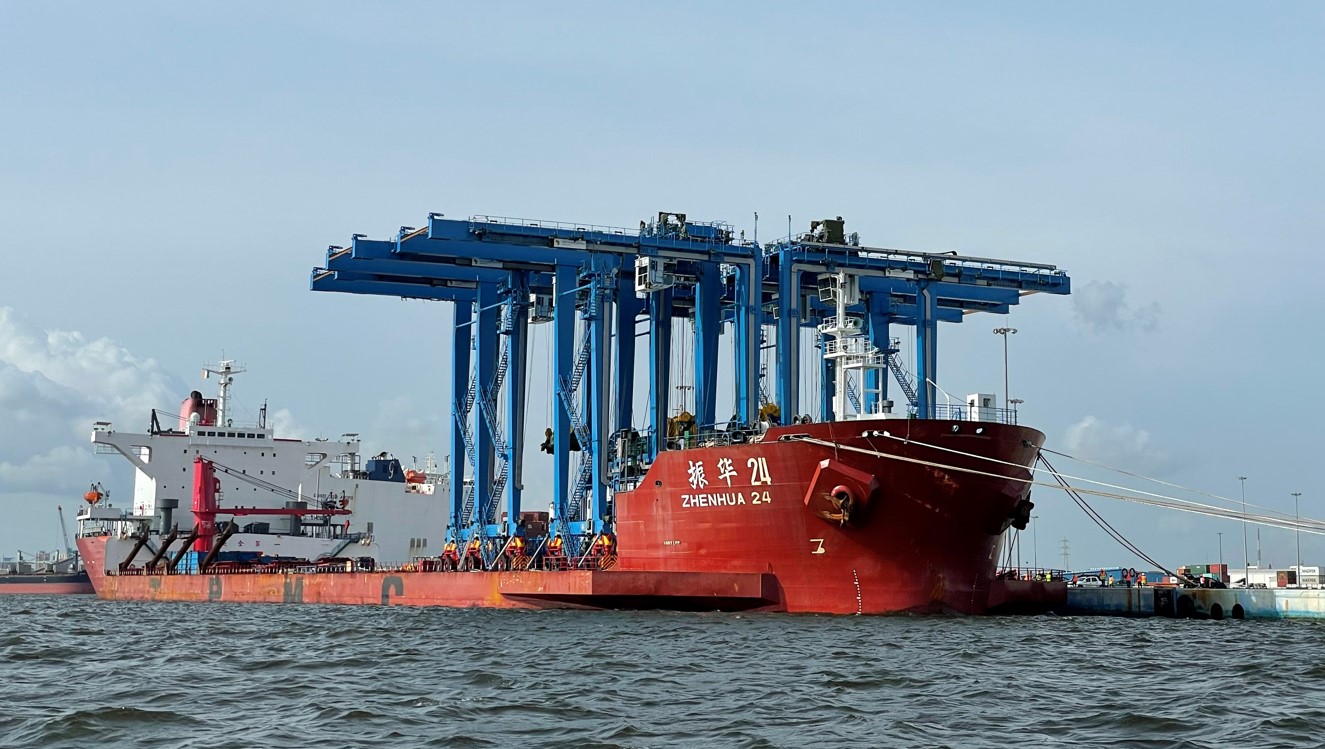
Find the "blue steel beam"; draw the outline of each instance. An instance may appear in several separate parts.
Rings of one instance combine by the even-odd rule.
[[[920,419],[934,419],[937,375],[937,321],[933,297],[925,282],[921,282],[917,290],[917,306],[915,330],[916,340],[917,412]]]
[[[505,532],[514,536],[518,524],[522,507],[523,473],[523,449],[526,415],[526,375],[528,340],[528,311],[529,291],[526,273],[517,272],[512,275],[509,297],[510,328],[508,345],[509,363],[505,384],[507,401],[505,446],[508,477],[506,489],[508,518]]]
[[[615,289],[612,282],[613,262],[609,257],[594,257],[589,293],[591,305],[585,317],[590,324],[590,384],[586,406],[584,412],[590,420],[591,431],[592,485],[588,498],[591,507],[581,515],[587,520],[597,520],[610,514],[606,495],[609,479],[607,471],[609,422],[607,366],[610,360],[607,348]]]
[[[669,288],[650,294],[648,299],[649,331],[650,421],[651,435],[650,462],[666,447],[671,390],[670,377],[670,366],[672,346],[672,309],[673,289]]]
[[[799,273],[793,272],[793,263],[780,261],[778,269],[778,288],[776,294],[776,314],[777,334],[776,345],[778,402],[785,424],[799,411],[799,335],[801,322]]]
[[[700,267],[695,291],[697,296],[695,320],[694,352],[695,416],[698,426],[711,429],[716,422],[718,344],[720,331],[720,299],[723,286],[717,263],[703,263]]]
[[[752,425],[758,422],[759,398],[759,343],[761,313],[753,291],[759,288],[762,282],[758,263],[736,265],[735,302],[732,311],[735,332],[734,353],[736,376],[735,406],[739,420],[746,425]],[[762,261],[762,253],[755,258]]]
[[[618,273],[616,295],[615,356],[615,421],[613,432],[632,429],[633,415],[633,394],[635,378],[636,330],[636,319],[644,307],[644,301],[636,296],[632,277],[625,273]]]
[[[430,238],[457,240],[467,236],[482,239],[495,237],[506,243],[521,243],[544,247],[558,243],[583,243],[586,249],[623,251],[641,254],[687,253],[700,260],[721,260],[726,255],[749,258],[756,249],[752,243],[733,242],[730,234],[723,236],[713,231],[711,225],[687,223],[687,227],[694,231],[706,231],[707,237],[691,236],[683,237],[675,233],[650,233],[642,227],[640,231],[560,223],[532,222],[513,223],[514,220],[488,217],[472,217],[467,221],[447,220],[435,215],[430,218],[427,234]]]
[[[474,480],[474,499],[478,514],[477,523],[482,526],[493,522],[490,512],[493,498],[491,492],[495,472],[496,436],[490,428],[485,413],[494,409],[489,390],[495,378],[499,353],[499,305],[501,300],[496,284],[484,283],[479,288],[477,318],[474,328],[475,376],[478,389],[476,408],[480,410],[473,429],[476,447],[476,466]]]
[[[381,280],[374,276],[316,269],[310,283],[310,290],[385,296],[395,296],[405,298],[438,301],[473,302],[476,298],[476,289],[470,288],[403,283],[392,280]]]
[[[549,268],[555,264],[579,264],[588,252],[634,255],[683,254],[698,260],[719,260],[728,255],[735,257],[751,257],[755,249],[747,245],[651,236],[643,234],[630,235],[563,227],[521,226],[495,221],[460,221],[435,217],[429,218],[425,243],[410,239],[410,251],[424,254],[441,254],[456,257],[480,257],[489,262],[526,264]]]
[[[824,421],[844,419],[846,414],[834,414],[832,406],[834,393],[836,369],[830,365],[829,360],[824,356],[826,344],[826,336],[816,330],[815,335],[818,364],[820,371],[820,383],[818,420]]]
[[[397,242],[356,238],[349,248],[328,251],[327,269],[427,279],[503,283],[510,274],[504,269],[457,264],[446,259],[424,255],[419,258],[397,252]],[[543,285],[550,285],[550,277],[546,277]],[[414,242],[428,240],[410,240]]]
[[[889,329],[888,301],[886,295],[868,295],[866,299],[867,313],[867,332],[870,344],[882,352],[886,352],[890,347],[891,343]],[[887,400],[887,389],[888,379],[886,370],[870,369],[865,372],[865,386],[868,391],[879,390],[876,396],[872,391],[865,399],[863,404],[868,413],[878,413],[879,400]]]
[[[914,326],[920,315],[915,295],[907,296],[899,294],[890,297],[890,310],[889,319],[890,323]],[[835,309],[832,305],[823,303],[814,298],[809,298],[801,315],[806,318],[801,323],[801,327],[816,327],[818,323],[815,315],[832,313]],[[930,317],[937,322],[959,323],[964,321],[966,310],[953,307],[935,306]],[[863,316],[867,312],[863,306],[857,305],[848,309],[849,313]]]
[[[788,244],[775,245],[781,261],[816,266],[821,273],[833,270],[877,271],[897,273],[916,281],[945,282],[964,285],[983,285],[1056,294],[1070,294],[1070,280],[1066,274],[1050,266],[1016,262],[954,257],[921,253],[904,253],[866,248],[828,247],[796,243]]]
[[[450,501],[451,507],[450,538],[459,539],[472,522],[464,513],[467,462],[464,418],[468,417],[461,406],[466,398],[470,379],[470,363],[472,303],[458,302],[453,305],[455,329],[452,344],[452,367],[451,401],[452,407],[450,473]]]
[[[575,266],[559,265],[555,269],[554,324],[554,368],[557,382],[568,382],[572,376],[574,360],[577,272]],[[569,414],[562,400],[549,393],[553,401],[554,419],[554,445],[555,459],[553,492],[554,518],[551,533],[566,533],[566,524],[572,519],[569,515],[569,501],[571,489],[570,455],[572,442],[572,429]],[[555,382],[550,388],[556,389]]]

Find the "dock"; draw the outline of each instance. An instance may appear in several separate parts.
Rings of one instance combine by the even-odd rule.
[[[1167,617],[1221,620],[1230,619],[1325,619],[1325,590],[1304,588],[1187,588],[1161,586],[1147,587],[1068,588],[1065,603],[1051,608],[1052,613],[1069,616]]]

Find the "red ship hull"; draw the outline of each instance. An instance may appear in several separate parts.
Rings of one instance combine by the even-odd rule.
[[[1044,438],[1040,432],[1022,427],[974,422],[883,420],[802,425],[772,429],[757,443],[662,452],[635,490],[615,494],[617,558],[611,569],[503,572],[373,572],[182,574],[173,575],[109,574],[105,537],[80,538],[79,545],[99,596],[109,599],[294,603],[382,604],[518,608],[660,608],[878,614],[904,612],[976,614],[1045,594],[1044,590],[1013,592],[995,581],[999,537],[1029,492],[1029,469]]]

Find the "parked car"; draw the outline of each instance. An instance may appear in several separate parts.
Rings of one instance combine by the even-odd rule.
[[[1068,584],[1073,587],[1104,587],[1105,583],[1101,580],[1099,575],[1088,575],[1078,576],[1075,580]]]

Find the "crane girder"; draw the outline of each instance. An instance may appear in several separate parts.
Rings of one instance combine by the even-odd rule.
[[[402,227],[391,240],[354,235],[347,246],[328,248],[324,267],[313,270],[309,286],[314,290],[453,302],[457,310],[452,391],[452,438],[466,443],[452,448],[452,538],[519,533],[520,463],[523,455],[527,349],[534,323],[551,322],[550,382],[539,385],[552,396],[554,415],[545,447],[555,458],[552,531],[582,536],[611,529],[610,489],[642,471],[608,464],[632,453],[610,441],[633,431],[635,337],[648,336],[649,400],[645,464],[665,448],[671,408],[693,409],[699,429],[715,429],[720,336],[734,333],[736,425],[757,422],[765,380],[776,383],[781,414],[798,414],[801,345],[821,335],[801,332],[839,313],[862,318],[870,344],[888,352],[889,367],[896,367],[888,326],[899,324],[916,328],[916,414],[932,418],[938,322],[960,322],[973,313],[1007,314],[1026,293],[1070,294],[1069,276],[1052,265],[809,241],[804,236],[761,246],[735,237],[728,224],[688,222],[683,214],[663,213],[633,229],[479,216],[455,220],[433,213],[421,228]],[[838,307],[819,297],[820,277],[840,273],[851,276],[860,296]],[[674,346],[692,351],[694,401],[672,392]],[[868,397],[884,399],[883,372],[870,372],[866,385],[844,382],[858,411]],[[771,328],[776,329],[776,371],[762,372],[758,354]],[[661,261],[665,281],[634,279],[638,258]],[[677,317],[694,321],[689,335],[677,335],[670,323]],[[494,522],[496,503],[504,498],[509,513],[505,525]],[[567,464],[571,450],[581,450],[582,466],[573,472]],[[477,495],[486,506],[462,514]],[[502,468],[494,474],[493,451]],[[468,392],[479,381],[482,393]]]

